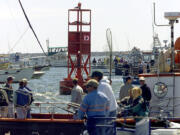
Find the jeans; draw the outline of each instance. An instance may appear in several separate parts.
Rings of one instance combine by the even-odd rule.
[[[27,111],[27,118],[31,118],[31,108],[28,108]]]
[[[105,125],[106,121],[105,123],[105,119],[101,118],[98,118],[94,117],[96,118],[91,117],[93,118],[88,118],[87,123],[87,128],[89,135],[106,135],[105,132],[106,128],[102,126],[97,126],[100,125]],[[99,117],[98,115],[97,117]],[[102,117],[101,115],[100,117]]]
[[[24,107],[18,107],[16,108],[17,116],[18,119],[23,119],[27,118],[27,109]]]
[[[8,118],[14,118],[15,114],[14,116],[14,106],[13,102],[10,102],[8,106],[8,115],[7,113]]]
[[[109,112],[109,117],[116,117],[117,113],[116,114],[116,110]]]
[[[114,134],[114,130],[113,129],[115,128],[111,127],[107,127],[106,130],[106,135],[113,135]],[[116,110],[113,111],[109,112],[108,118],[109,117],[116,117],[116,113],[117,115]],[[113,127],[113,119],[108,119],[110,120],[107,120],[108,125],[112,125]]]

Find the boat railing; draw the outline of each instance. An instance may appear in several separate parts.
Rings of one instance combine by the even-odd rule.
[[[69,113],[74,113],[75,108],[78,108],[79,106],[79,105],[74,103],[68,102],[35,102],[31,105],[32,111],[32,112],[37,113],[51,113],[49,114],[62,113],[64,112]]]

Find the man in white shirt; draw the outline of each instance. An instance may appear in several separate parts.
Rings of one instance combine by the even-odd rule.
[[[118,106],[115,98],[114,93],[111,86],[108,82],[109,81],[104,81],[103,77],[103,73],[99,71],[94,71],[91,76],[91,78],[97,80],[99,83],[98,89],[97,90],[102,92],[108,97],[110,101],[109,116],[110,117],[116,117],[116,111]]]
[[[116,113],[117,109],[118,106],[115,98],[114,93],[110,84],[110,81],[108,80],[105,81],[103,77],[103,73],[99,71],[94,71],[91,76],[91,78],[97,80],[99,83],[97,90],[103,93],[108,97],[110,105],[109,103],[109,115],[106,117],[116,117]],[[106,135],[110,135],[114,134],[114,132],[113,128],[107,128],[106,131]],[[107,121],[110,122],[110,121],[113,122],[110,120]]]

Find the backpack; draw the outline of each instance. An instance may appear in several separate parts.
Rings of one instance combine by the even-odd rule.
[[[2,89],[0,89],[0,106],[8,106],[8,101],[9,103],[7,93]]]

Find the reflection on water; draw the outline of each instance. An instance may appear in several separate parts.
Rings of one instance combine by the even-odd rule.
[[[59,95],[59,82],[65,78],[67,77],[67,68],[62,68],[58,67],[60,68],[50,68],[50,70],[44,72],[46,73],[39,79],[35,79],[29,80],[29,81],[28,87],[33,90],[35,102],[55,102],[70,101],[70,95]],[[122,78],[119,76],[112,76],[112,87],[116,97],[117,99],[119,95],[120,86],[122,85]],[[16,90],[18,88],[18,84],[14,84],[13,87]],[[38,111],[36,110],[32,109],[34,110],[32,111]],[[61,111],[63,112],[62,109]]]

